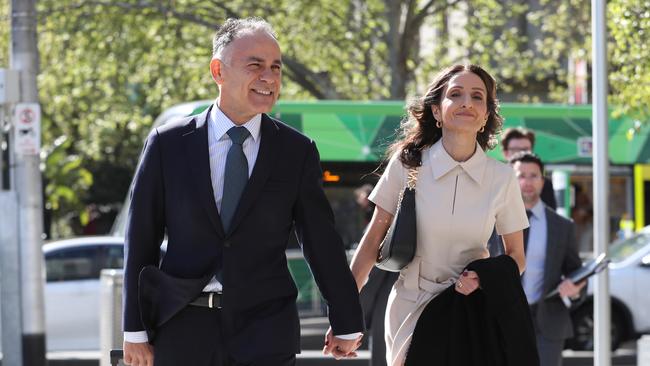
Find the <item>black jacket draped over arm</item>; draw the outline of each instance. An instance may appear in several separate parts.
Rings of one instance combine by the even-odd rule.
[[[406,360],[406,365],[469,366],[535,366],[540,364],[536,346],[535,335],[528,304],[521,283],[517,265],[511,257],[504,255],[498,257],[476,260],[468,265],[466,269],[476,271],[480,277],[481,288],[467,296],[457,293],[452,285],[436,297],[427,305],[417,323]]]

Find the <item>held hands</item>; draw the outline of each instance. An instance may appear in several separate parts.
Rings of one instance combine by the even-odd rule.
[[[125,365],[138,366],[153,366],[153,348],[150,344],[146,342],[142,343],[133,343],[125,341],[123,346],[124,356],[124,361]]]
[[[338,360],[344,358],[352,358],[357,357],[356,349],[361,345],[362,341],[363,335],[359,336],[357,339],[347,340],[342,339],[337,337],[333,335],[331,326],[327,332],[325,338],[325,344],[323,350],[324,355],[332,354],[333,357]]]
[[[455,289],[457,292],[467,296],[469,295],[477,289],[480,288],[480,282],[477,272],[473,271],[464,270],[459,278],[456,282]]]

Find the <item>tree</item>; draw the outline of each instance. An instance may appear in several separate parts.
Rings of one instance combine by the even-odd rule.
[[[89,206],[96,203],[104,211],[114,210],[124,197],[137,161],[142,142],[155,117],[168,107],[184,101],[215,98],[217,91],[208,73],[211,35],[226,17],[262,16],[271,22],[277,30],[285,64],[283,99],[401,99],[424,90],[434,71],[449,63],[469,61],[486,65],[498,77],[501,95],[507,100],[566,100],[567,79],[566,60],[576,49],[588,56],[589,9],[582,0],[541,0],[538,8],[526,0],[302,0],[219,1],[215,0],[40,0],[39,5],[39,45],[41,56],[39,84],[43,114],[43,144],[47,159],[44,172],[47,184],[48,207],[54,209],[54,222],[61,222],[54,235],[70,234],[65,224],[71,216],[84,224],[90,219]],[[636,77],[647,77],[647,71],[630,77],[633,58],[622,50],[613,62],[613,89],[620,90]],[[7,60],[8,27],[0,27],[0,63]],[[619,34],[612,31],[613,37],[631,37],[639,29],[638,22],[630,21]],[[634,4],[632,0],[612,0],[609,9],[627,9]],[[0,5],[0,21],[8,10],[7,3]],[[621,10],[621,20],[634,17]],[[636,42],[641,52],[646,42]],[[633,16],[645,15],[642,8]],[[618,25],[617,21],[610,21],[610,28]]]
[[[177,0],[161,2],[128,0],[116,2],[83,0],[44,0],[39,3],[41,67],[39,82],[43,112],[44,149],[50,157],[46,165],[47,195],[57,223],[81,211],[82,225],[87,222],[89,215],[86,209],[91,202],[109,208],[120,203],[127,189],[142,141],[156,116],[173,104],[190,100],[215,98],[216,89],[208,73],[210,54],[209,40],[213,32],[226,17],[263,15],[276,27],[284,53],[285,71],[288,81],[283,91],[283,98],[303,98],[370,99],[403,98],[413,77],[419,28],[428,15],[445,9],[429,1],[418,7],[418,1],[338,0],[270,2]],[[405,13],[405,22],[388,24],[393,12]],[[61,224],[53,235],[69,234]]]
[[[4,1],[0,3],[0,68],[8,68],[9,61],[8,56],[9,39],[10,25],[9,6],[8,2]]]
[[[47,182],[46,194],[56,223],[53,234],[57,236],[71,234],[67,224],[70,217],[78,217],[84,226],[90,218],[89,208],[93,203],[101,210],[109,212],[122,202],[136,164],[143,139],[156,116],[169,106],[182,101],[212,97],[216,91],[209,89],[211,82],[207,69],[210,56],[209,47],[199,47],[200,38],[197,26],[187,25],[174,18],[152,17],[149,11],[126,12],[118,7],[90,6],[75,6],[73,1],[42,1],[39,5],[39,45],[41,57],[41,72],[38,80],[43,113],[43,139],[48,158],[44,174]],[[67,170],[73,175],[65,178],[59,175]]]
[[[610,52],[610,73],[609,77],[611,88],[611,101],[619,108],[620,112],[635,118],[646,123],[650,120],[650,107],[648,101],[650,101],[650,2],[646,1],[624,0],[610,0],[608,4],[608,27],[611,35]]]

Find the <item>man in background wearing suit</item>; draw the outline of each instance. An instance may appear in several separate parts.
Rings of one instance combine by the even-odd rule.
[[[517,176],[526,210],[529,217],[530,227],[524,231],[524,241],[526,253],[526,270],[522,277],[522,284],[531,309],[540,359],[540,366],[560,366],[562,362],[562,351],[565,339],[570,338],[573,332],[568,308],[561,297],[573,299],[578,298],[585,282],[577,284],[563,278],[582,265],[578,253],[573,222],[557,214],[543,203],[540,198],[544,183],[543,179],[544,165],[537,156],[529,152],[524,152],[512,156],[510,162]],[[558,286],[560,295],[549,299],[544,296]]]
[[[533,152],[535,141],[535,135],[533,131],[521,127],[504,129],[501,139],[502,152],[506,162],[515,155],[522,152]],[[557,210],[557,204],[551,179],[543,176],[543,187],[540,197],[542,202],[552,210]],[[505,253],[505,249],[501,237],[496,234],[496,230],[493,230],[492,234],[488,242],[488,247],[490,255],[494,257]]]
[[[134,178],[126,237],[124,295],[124,356],[126,363],[134,365],[189,365],[196,366],[251,365],[278,366],[295,365],[295,354],[300,352],[300,329],[296,302],[297,290],[287,266],[285,250],[294,225],[307,262],[326,302],[333,334],[328,333],[324,350],[338,358],[354,356],[360,342],[363,320],[355,283],[348,267],[342,241],[334,229],[333,214],[322,189],[319,157],[314,142],[281,122],[268,116],[280,93],[282,66],[281,52],[271,25],[258,18],[227,20],[214,36],[210,72],[220,91],[218,99],[202,114],[156,128],[148,137]],[[167,239],[166,252],[162,258],[159,249],[165,235]]]

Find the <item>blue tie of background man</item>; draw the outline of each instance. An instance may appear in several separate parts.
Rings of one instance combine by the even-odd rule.
[[[225,167],[223,194],[220,213],[224,230],[228,232],[239,201],[248,179],[248,163],[243,150],[242,144],[250,134],[248,130],[244,127],[233,127],[226,132],[232,141],[232,144],[227,155]]]
[[[530,229],[530,219],[532,215],[532,211],[530,210],[526,210],[526,214],[529,220],[529,227],[528,227],[523,230],[524,242],[524,246],[525,252],[526,252],[528,244],[529,233]]]

